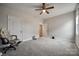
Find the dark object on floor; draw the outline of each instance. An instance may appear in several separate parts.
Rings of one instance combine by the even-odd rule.
[[[55,39],[54,35],[53,37],[52,35],[52,39]]]
[[[32,38],[33,40],[37,40],[37,39],[34,35]]]

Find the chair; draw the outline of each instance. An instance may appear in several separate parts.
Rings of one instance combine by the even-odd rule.
[[[16,49],[10,42],[7,38],[1,38],[0,36],[0,48],[2,53],[6,53],[8,49],[9,50],[11,48],[13,48],[15,51]]]
[[[2,51],[3,53],[6,53],[8,49],[9,50],[10,48],[13,48],[14,50],[16,50],[16,46],[18,46],[20,42],[21,43],[21,41],[17,38],[17,35],[11,35],[9,37],[6,37],[7,35],[5,35],[6,34],[5,31],[2,31],[2,28],[0,29],[0,49],[2,49]],[[9,37],[10,37],[10,38]]]

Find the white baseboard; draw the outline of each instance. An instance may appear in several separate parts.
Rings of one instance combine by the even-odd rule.
[[[25,39],[23,39],[23,41],[27,41],[32,40],[32,37]]]

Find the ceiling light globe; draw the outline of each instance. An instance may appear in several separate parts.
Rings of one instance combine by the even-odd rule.
[[[46,10],[43,10],[44,13]]]

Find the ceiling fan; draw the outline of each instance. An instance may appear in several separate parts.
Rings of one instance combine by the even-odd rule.
[[[41,14],[47,12],[45,13],[49,14],[48,9],[53,9],[54,7],[55,6],[47,7],[46,8],[46,3],[42,3],[42,7],[38,9],[35,10],[41,10],[40,16]]]

